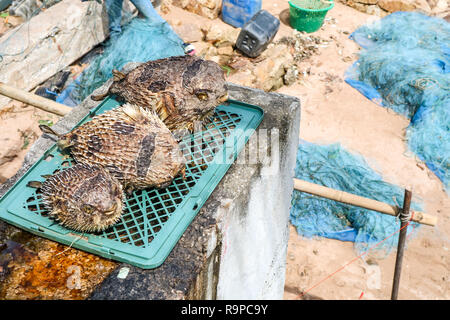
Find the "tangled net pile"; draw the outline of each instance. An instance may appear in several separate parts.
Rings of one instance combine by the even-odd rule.
[[[373,211],[337,202],[294,190],[290,215],[290,221],[296,228],[299,234],[308,238],[319,236],[346,241],[354,241],[356,251],[360,254],[372,248],[371,252],[380,258],[385,258],[397,244],[400,223],[398,218]],[[363,157],[347,152],[338,144],[320,146],[305,142],[301,142],[298,149],[295,173],[296,178],[388,203],[402,208],[404,194],[403,190],[397,186],[384,182],[379,174],[369,167]],[[416,234],[418,224],[412,222],[408,230],[409,234]],[[420,206],[414,202],[411,207],[415,210],[420,210]]]
[[[413,12],[396,12],[374,23],[360,27],[350,36],[364,48],[360,54],[359,60],[347,71],[346,81],[370,99],[411,119],[406,134],[409,147],[443,182],[448,193],[450,189],[450,51],[450,24],[444,20]]]
[[[94,58],[87,69],[79,76],[70,91],[70,98],[77,103],[79,103],[111,77],[113,68],[119,70],[128,62],[144,62],[177,55],[184,55],[183,42],[167,23],[151,23],[145,19],[134,18],[125,28],[122,33],[117,39],[108,41],[102,54]]]

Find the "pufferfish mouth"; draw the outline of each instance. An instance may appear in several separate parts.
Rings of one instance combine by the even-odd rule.
[[[220,103],[221,102],[224,102],[228,100],[228,93],[222,96],[218,99]]]
[[[115,213],[117,209],[118,205],[116,201],[108,210],[103,212],[106,215],[111,215]]]

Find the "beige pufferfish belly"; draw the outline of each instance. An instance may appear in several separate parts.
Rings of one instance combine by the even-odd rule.
[[[89,121],[65,135],[60,136],[59,145],[63,148],[69,146],[72,155],[77,162],[103,166],[127,188],[140,189],[151,187],[159,188],[169,185],[177,175],[184,172],[185,159],[179,146],[172,134],[155,113],[134,105],[126,104],[94,117]]]

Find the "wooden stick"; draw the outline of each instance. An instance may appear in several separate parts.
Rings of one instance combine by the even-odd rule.
[[[0,94],[16,100],[20,101],[38,108],[48,112],[63,116],[70,112],[72,108],[56,102],[52,100],[48,99],[42,97],[26,91],[6,85],[5,83],[0,82]]]
[[[393,216],[397,216],[401,210],[400,208],[390,205],[386,203],[363,197],[342,191],[326,187],[316,184],[294,178],[294,189],[311,194],[344,203],[364,208]],[[433,216],[417,211],[410,210],[412,216],[411,220],[425,225],[435,226],[437,222],[437,217]]]

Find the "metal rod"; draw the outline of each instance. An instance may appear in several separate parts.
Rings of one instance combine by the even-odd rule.
[[[409,222],[409,214],[412,195],[412,192],[408,190],[405,190],[403,209],[400,214],[400,229],[396,259],[392,291],[391,296],[391,300],[397,300],[401,273],[403,256],[404,254],[405,242],[407,233],[407,229]]]

